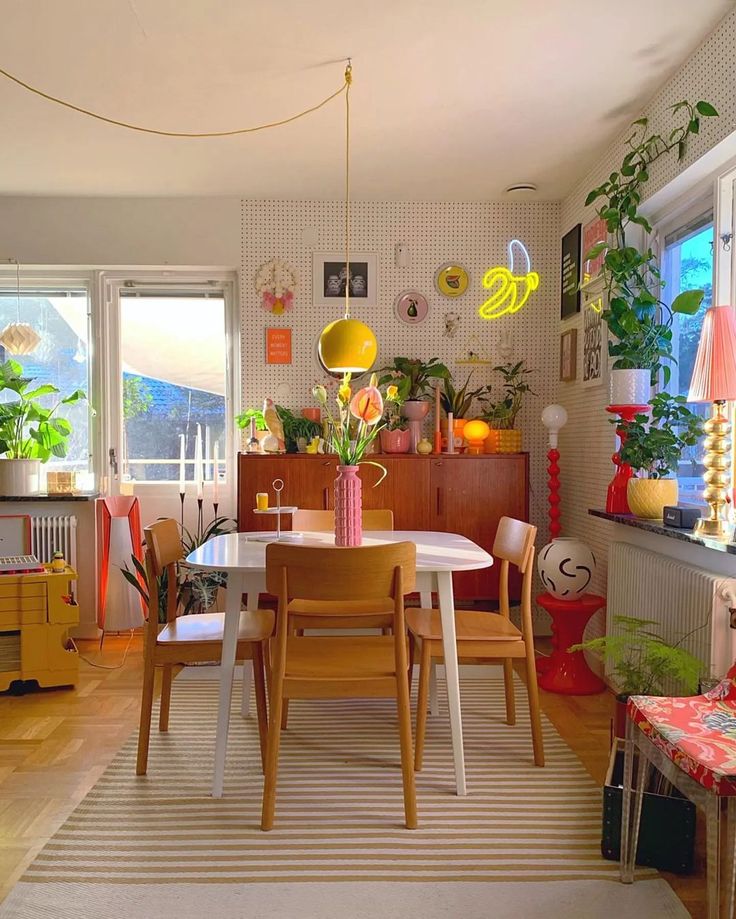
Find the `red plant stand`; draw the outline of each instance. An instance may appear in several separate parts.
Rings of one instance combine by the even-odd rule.
[[[607,513],[627,514],[631,513],[628,503],[627,494],[628,481],[633,477],[633,471],[630,465],[622,462],[620,458],[620,447],[626,439],[621,428],[617,427],[616,432],[620,442],[619,447],[612,457],[612,461],[616,467],[615,475],[609,484],[607,492],[606,509]],[[622,421],[633,421],[636,415],[647,411],[649,407],[645,405],[611,405],[606,408],[607,412],[618,415]]]
[[[553,651],[538,677],[539,686],[546,691],[570,695],[586,695],[600,693],[607,686],[589,667],[582,651],[570,652],[569,647],[582,641],[585,628],[591,616],[605,605],[605,597],[588,593],[575,600],[560,600],[546,592],[536,597],[537,603],[549,613],[552,619]]]

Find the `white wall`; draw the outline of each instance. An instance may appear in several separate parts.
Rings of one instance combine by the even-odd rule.
[[[598,569],[593,588],[605,594],[607,573],[607,544],[612,539],[613,525],[588,516],[588,508],[605,506],[607,484],[614,473],[610,458],[615,448],[615,437],[605,407],[608,401],[608,388],[585,388],[579,381],[558,384],[559,401],[568,409],[569,421],[560,438],[562,477],[562,518],[565,534],[580,536],[591,546],[597,557]],[[667,134],[674,124],[670,117],[671,106],[682,99],[711,101],[721,117],[701,119],[701,133],[692,139],[684,160],[678,163],[676,156],[666,157],[653,166],[646,193],[650,198],[733,132],[736,125],[736,95],[732,76],[736,70],[736,16],[735,12],[725,18],[718,28],[656,95],[643,114],[649,117],[651,130]],[[586,194],[619,165],[626,150],[627,131],[607,147],[605,153],[562,204],[560,230],[562,235],[578,222],[584,225],[594,217],[594,207],[583,207]],[[560,330],[578,328],[578,368],[582,367],[582,313],[560,324]]]

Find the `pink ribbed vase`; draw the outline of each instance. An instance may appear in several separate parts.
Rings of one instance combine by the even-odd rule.
[[[362,542],[362,484],[358,474],[359,466],[337,466],[338,475],[335,481],[334,489],[335,503],[335,542],[336,546],[351,547],[360,546]]]

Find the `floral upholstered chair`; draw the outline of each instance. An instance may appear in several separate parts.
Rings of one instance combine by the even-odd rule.
[[[722,798],[727,798],[727,870],[724,883],[727,887],[727,917],[733,916],[736,830],[736,664],[721,683],[703,695],[683,698],[638,696],[629,698],[627,725],[621,836],[621,880],[625,883],[633,882],[635,860],[643,796],[641,790],[646,789],[650,767],[654,766],[684,795],[706,813],[708,918],[715,919],[719,916],[720,880],[720,823]],[[632,788],[634,757],[637,750],[639,754],[636,790]]]

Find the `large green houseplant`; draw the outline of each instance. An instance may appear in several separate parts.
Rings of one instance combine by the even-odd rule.
[[[0,365],[0,452],[0,494],[19,496],[37,493],[39,486],[39,464],[47,462],[52,456],[62,458],[66,456],[72,427],[68,419],[59,414],[63,406],[75,404],[86,397],[80,388],[67,396],[54,400],[51,406],[42,404],[41,399],[48,396],[56,396],[60,390],[52,384],[34,385],[33,378],[24,376],[22,364],[10,359]]]
[[[677,470],[684,449],[697,445],[703,431],[703,419],[687,407],[686,397],[662,392],[654,396],[649,402],[649,412],[636,414],[633,419],[615,422],[622,437],[619,455],[622,462],[628,464],[638,475],[628,481],[627,496],[630,509],[636,516],[661,520],[664,506],[677,504],[678,494]]]
[[[671,374],[673,313],[692,315],[698,311],[704,295],[702,290],[683,291],[668,305],[661,297],[662,280],[657,258],[651,246],[637,248],[629,238],[633,227],[639,227],[649,234],[652,230],[647,218],[639,210],[645,185],[649,180],[651,166],[661,158],[674,153],[682,160],[689,139],[700,132],[700,117],[715,117],[718,113],[710,103],[681,101],[672,107],[673,115],[684,116],[667,136],[649,132],[648,118],[641,118],[632,123],[633,132],[627,141],[628,149],[619,167],[600,185],[590,191],[585,201],[586,206],[596,204],[596,212],[605,223],[608,239],[599,242],[583,256],[588,261],[604,253],[601,272],[608,302],[602,314],[612,336],[608,343],[609,355],[614,358],[611,386],[611,404],[642,404],[648,401],[649,387],[655,384],[661,371],[665,386]]]
[[[433,386],[450,379],[450,370],[436,358],[432,358],[425,362],[420,359],[411,359],[403,357],[395,357],[392,365],[381,368],[378,386],[395,385],[398,391],[397,400],[401,405],[402,414],[411,422],[413,447],[415,449],[419,434],[420,424],[429,412],[431,405],[425,398]]]

